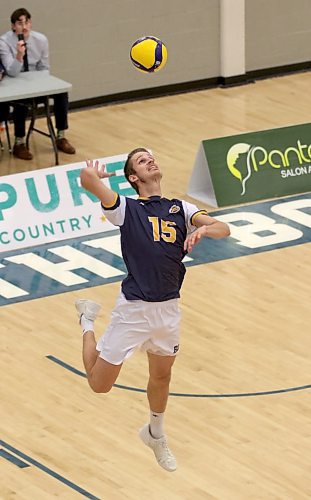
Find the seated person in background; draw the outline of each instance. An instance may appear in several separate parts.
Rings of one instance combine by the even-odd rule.
[[[14,11],[11,16],[11,25],[12,29],[0,37],[0,57],[6,72],[9,76],[14,77],[18,76],[22,71],[32,71],[49,70],[49,60],[48,41],[45,35],[32,30],[31,15],[25,8],[21,8]],[[65,131],[68,127],[68,93],[51,95],[54,101],[54,110],[57,133],[56,142],[58,149],[63,152],[69,154],[74,154],[75,150],[65,137]],[[13,117],[15,132],[15,142],[13,150],[14,156],[26,160],[31,160],[33,156],[27,148],[25,144],[25,124],[28,110],[26,105],[27,101],[20,100],[12,104],[13,108]],[[22,34],[24,39],[20,39]]]

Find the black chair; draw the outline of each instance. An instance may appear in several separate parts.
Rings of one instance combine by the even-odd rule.
[[[30,124],[27,132],[26,139],[26,147],[29,148],[29,143],[30,137],[33,132],[36,132],[42,135],[50,138],[54,152],[55,158],[55,164],[58,165],[59,163],[58,155],[58,151],[56,143],[56,136],[54,128],[51,117],[51,113],[49,101],[49,96],[42,96],[42,97],[29,100],[28,107],[30,110]],[[38,113],[38,106],[44,106],[44,112],[43,116],[45,116],[46,120],[47,127],[49,132],[47,133],[35,127],[35,124]]]
[[[25,102],[13,101],[9,103],[11,107],[17,104],[16,103],[27,108],[29,112],[30,118],[30,123],[28,129],[26,133],[26,146],[29,150],[29,145],[31,134],[35,132],[50,138],[53,147],[55,159],[55,164],[59,165],[58,151],[56,143],[56,136],[54,128],[51,117],[51,112],[49,102],[49,96],[44,96],[40,98],[27,99]],[[45,117],[48,130],[48,133],[35,127],[35,123],[38,116]],[[6,131],[7,141],[10,154],[12,151],[11,143],[10,139],[8,121],[4,120]],[[43,114],[39,113],[38,110],[39,106],[44,106],[44,110]],[[3,143],[0,136],[0,147],[2,151],[4,148]]]

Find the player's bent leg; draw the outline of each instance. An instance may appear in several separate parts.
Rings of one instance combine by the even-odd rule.
[[[118,365],[114,365],[99,357],[99,353],[96,347],[97,345],[94,332],[94,322],[98,315],[100,310],[100,305],[93,301],[86,299],[80,299],[75,302],[75,306],[78,313],[80,325],[81,325],[83,334],[83,361],[86,372],[88,382],[93,391],[99,393],[105,393],[109,392],[118,376],[122,366],[122,363]]]
[[[121,370],[122,364],[118,365],[114,365],[101,358],[98,356],[94,365],[87,373],[87,379],[90,386],[93,391],[97,393],[108,393],[111,389],[117,378]]]
[[[96,348],[96,343],[94,331],[89,330],[89,331],[84,332],[83,337],[83,348],[82,353],[84,366],[87,374],[89,373],[95,364],[99,354]]]

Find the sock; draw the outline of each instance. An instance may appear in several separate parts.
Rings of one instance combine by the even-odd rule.
[[[88,319],[82,314],[80,320],[80,326],[81,324],[83,334],[87,332],[88,331],[93,331],[94,333],[94,323],[93,321]]]
[[[15,137],[15,145],[17,145],[24,144],[25,140],[24,142],[24,137]]]
[[[163,426],[164,420],[164,413],[158,413],[151,411],[150,412],[150,422],[149,426],[150,432],[153,438],[158,439],[164,436]]]
[[[65,137],[65,131],[63,130],[58,130],[57,133],[57,139],[60,139]]]

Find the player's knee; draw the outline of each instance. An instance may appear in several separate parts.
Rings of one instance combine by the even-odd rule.
[[[96,393],[109,393],[113,385],[114,384],[108,384],[106,383],[89,380],[89,384],[91,389]]]
[[[171,379],[171,372],[170,370],[168,371],[161,372],[155,373],[153,373],[150,377],[155,384],[160,385],[168,385]]]

